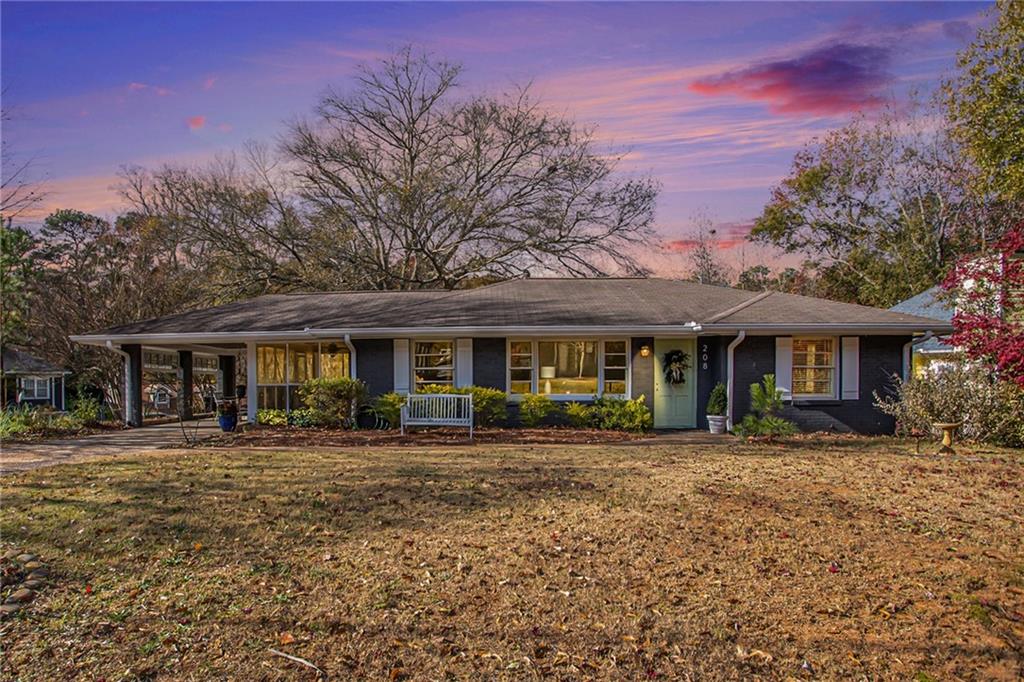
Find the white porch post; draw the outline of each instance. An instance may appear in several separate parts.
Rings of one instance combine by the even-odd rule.
[[[246,385],[247,403],[247,419],[249,424],[255,424],[256,420],[257,402],[257,363],[256,342],[246,342],[246,363],[247,381]]]

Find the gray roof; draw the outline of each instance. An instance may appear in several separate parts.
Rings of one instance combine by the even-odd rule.
[[[669,279],[639,278],[566,279],[536,278],[507,281],[474,289],[450,291],[375,291],[269,295],[207,309],[192,311],[111,328],[88,336],[102,337],[156,334],[216,334],[258,332],[299,332],[308,328],[352,331],[421,328],[448,328],[499,329],[510,327],[610,327],[683,326],[693,322],[720,328],[743,326],[828,325],[900,326],[923,330],[943,325],[935,320],[907,314],[789,294],[754,292]]]
[[[951,322],[955,311],[939,296],[941,289],[938,285],[903,301],[891,307],[891,311],[927,317]],[[915,350],[923,352],[952,352],[954,348],[942,342],[937,338],[933,338],[921,344],[915,346]]]
[[[53,375],[67,373],[64,369],[26,352],[9,347],[5,347],[2,351],[2,366],[4,374],[11,375]]]

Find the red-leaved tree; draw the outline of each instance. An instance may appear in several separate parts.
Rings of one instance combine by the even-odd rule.
[[[950,344],[962,348],[968,357],[985,363],[994,368],[999,378],[1024,387],[1024,221],[1005,234],[991,254],[964,258],[953,268],[943,283],[943,288],[955,296],[957,311],[953,318],[954,333],[947,340]]]

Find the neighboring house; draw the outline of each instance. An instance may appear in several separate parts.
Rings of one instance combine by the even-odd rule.
[[[716,382],[726,382],[730,390],[730,416],[735,422],[749,411],[749,385],[774,372],[787,400],[785,414],[805,428],[880,433],[893,431],[893,420],[874,408],[872,392],[888,390],[893,375],[902,374],[905,351],[916,336],[952,331],[948,321],[789,294],[745,291],[666,279],[612,278],[604,279],[521,279],[457,291],[384,291],[270,295],[208,309],[192,311],[72,337],[75,342],[115,348],[125,356],[128,370],[129,423],[141,424],[141,380],[144,348],[178,349],[181,367],[189,367],[193,351],[219,355],[222,391],[234,395],[236,368],[244,381],[250,421],[259,408],[296,408],[298,386],[316,376],[354,376],[365,382],[373,396],[391,391],[414,392],[427,384],[480,385],[507,391],[512,419],[521,395],[540,392],[560,401],[587,401],[598,395],[645,398],[658,428],[704,428],[707,398]],[[683,384],[667,383],[661,367],[667,352],[685,351],[691,364]]]
[[[69,372],[46,361],[23,351],[6,346],[2,351],[0,370],[0,392],[4,407],[11,405],[48,405],[58,410],[64,410],[66,397],[65,380]]]
[[[936,286],[903,301],[890,308],[894,312],[913,315],[951,322],[955,311],[946,301],[942,300],[942,287]],[[938,367],[955,361],[956,348],[947,344],[938,337],[933,337],[912,346],[912,367],[914,374],[918,375],[927,368]]]

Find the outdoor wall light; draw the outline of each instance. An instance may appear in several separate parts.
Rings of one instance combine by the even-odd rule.
[[[651,356],[651,350],[650,346],[645,344],[640,347],[640,356],[645,358]]]

